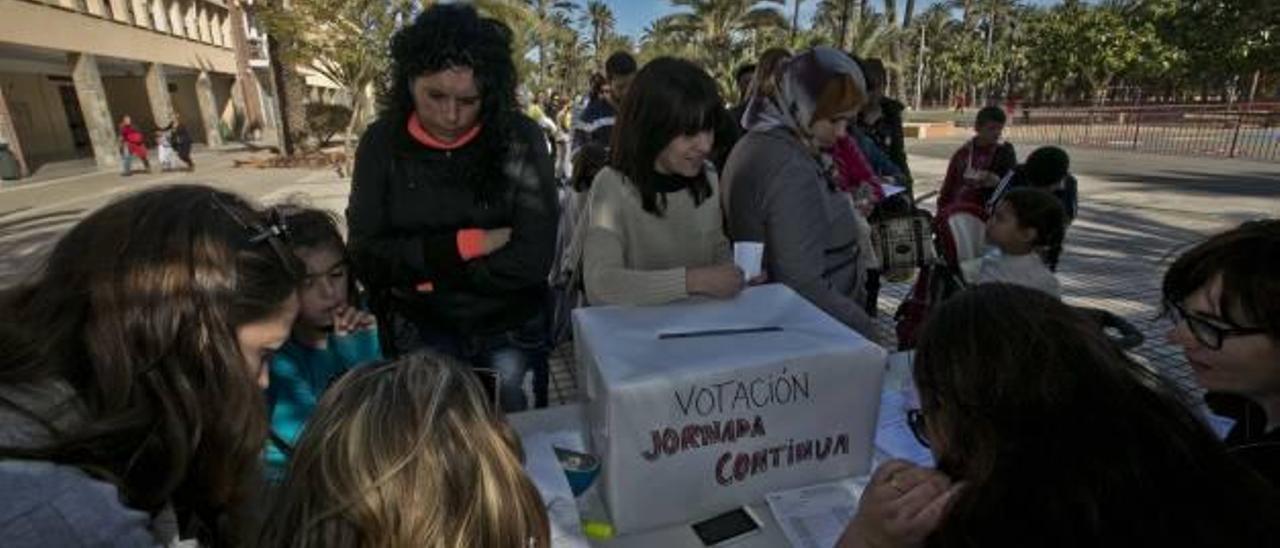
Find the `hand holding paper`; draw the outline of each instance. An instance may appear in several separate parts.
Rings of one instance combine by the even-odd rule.
[[[743,272],[746,280],[755,280],[761,276],[762,268],[764,245],[762,242],[756,242],[742,241],[733,243],[734,262]]]
[[[938,526],[944,516],[950,501],[962,486],[936,470],[916,466],[905,461],[892,460],[883,464],[875,471],[860,500],[856,514],[837,544],[838,548],[847,548],[879,546],[922,546],[926,537]]]

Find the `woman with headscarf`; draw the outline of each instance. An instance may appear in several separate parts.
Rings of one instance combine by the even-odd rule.
[[[770,279],[785,284],[836,319],[871,339],[875,328],[859,302],[860,279],[856,220],[847,198],[835,184],[833,163],[826,152],[845,132],[845,128],[866,98],[864,78],[856,62],[838,49],[817,46],[787,60],[773,82],[759,82],[745,118],[748,131],[729,156],[722,180],[728,229],[734,241],[756,241],[765,243],[765,266]]]

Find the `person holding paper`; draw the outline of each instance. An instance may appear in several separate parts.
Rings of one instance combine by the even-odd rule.
[[[624,100],[615,131],[609,165],[598,174],[591,189],[583,255],[584,285],[589,304],[651,305],[671,302],[695,295],[723,298],[735,297],[744,287],[744,274],[732,261],[729,241],[725,235],[715,172],[707,161],[724,111],[715,83],[704,70],[685,60],[660,57],[646,65],[638,74]]]
[[[907,412],[910,425],[921,442],[931,447],[937,470],[892,460],[875,471],[838,546],[842,548],[872,547],[1105,546],[1252,547],[1275,546],[1280,536],[1280,502],[1264,480],[1228,454],[1195,410],[1184,405],[1172,385],[1119,350],[1092,319],[1039,290],[1005,284],[983,284],[961,292],[941,305],[926,322],[914,360],[913,376],[922,408]]]
[[[862,286],[857,261],[862,249],[857,243],[859,231],[855,213],[835,182],[835,167],[827,151],[836,143],[866,97],[862,74],[856,62],[840,50],[819,46],[787,60],[773,82],[756,85],[757,91],[769,90],[753,99],[753,107],[747,111],[749,133],[741,139],[727,162],[723,183],[729,230],[734,240],[764,241],[766,271],[771,280],[786,284],[828,314],[869,338],[874,338],[875,328],[859,299]]]
[[[1205,398],[1214,413],[1236,420],[1225,441],[1230,451],[1268,479],[1275,488],[1280,488],[1280,280],[1275,267],[1280,264],[1280,219],[1253,221],[1213,237],[1187,251],[1171,265],[1163,280],[1165,311],[1175,320],[1167,338],[1181,347],[1199,386],[1209,391]]]

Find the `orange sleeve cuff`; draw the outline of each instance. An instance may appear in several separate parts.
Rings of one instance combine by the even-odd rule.
[[[456,238],[457,248],[459,255],[465,262],[476,258],[485,255],[485,230],[476,228],[478,229],[464,229],[457,232]]]

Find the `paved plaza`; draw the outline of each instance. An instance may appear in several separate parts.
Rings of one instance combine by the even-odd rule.
[[[1069,303],[1107,309],[1137,325],[1146,336],[1146,342],[1133,352],[1162,373],[1190,390],[1193,384],[1177,349],[1164,340],[1168,324],[1158,318],[1159,282],[1165,267],[1177,252],[1205,236],[1251,218],[1280,216],[1280,164],[1218,159],[1174,157],[1087,149],[1069,149],[1080,185],[1081,214],[1069,230],[1059,272],[1065,298]],[[131,191],[164,184],[200,182],[241,193],[267,203],[290,199],[342,212],[350,185],[331,170],[235,168],[233,160],[251,158],[253,153],[223,151],[196,155],[199,171],[192,173],[140,174],[126,179],[114,173],[91,173],[0,189],[0,288],[14,283],[36,266],[55,238],[94,208]],[[948,155],[962,143],[959,139],[908,142],[910,162],[921,193],[936,189],[944,174]],[[560,403],[573,399],[577,390],[570,348],[560,348],[553,357],[551,402]],[[879,317],[884,342],[893,343],[892,313],[909,288],[909,283],[887,284],[882,291]],[[1022,158],[1033,149],[1035,144],[1017,143]]]

